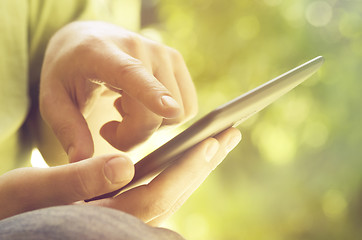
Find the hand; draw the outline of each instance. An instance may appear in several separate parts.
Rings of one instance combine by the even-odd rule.
[[[127,184],[133,178],[134,170],[132,162],[124,155],[109,155],[51,168],[29,168],[17,169],[0,176],[0,205],[4,207],[0,211],[0,220],[23,212],[57,205],[86,204],[80,201],[113,191]],[[208,138],[185,153],[176,164],[166,169],[148,184],[131,189],[121,194],[115,198],[105,199],[88,203],[117,209],[131,214],[151,225],[158,225],[165,219],[175,212],[218,164],[224,159],[229,151],[234,148],[241,138],[240,132],[236,129],[231,128],[221,133],[214,138]]]
[[[197,110],[196,93],[192,81],[182,57],[177,51],[114,25],[100,22],[76,22],[66,26],[55,34],[49,43],[45,56],[41,75],[40,96],[40,111],[44,119],[51,127],[67,153],[71,162],[91,157],[94,150],[92,137],[87,121],[94,116],[101,124],[101,135],[112,145],[120,150],[126,151],[145,140],[160,127],[168,125],[178,124],[194,116]],[[114,120],[108,108],[113,106],[113,101],[115,108],[121,116],[118,122]],[[101,99],[110,99],[111,103],[103,103]],[[101,106],[96,104],[102,102]]]

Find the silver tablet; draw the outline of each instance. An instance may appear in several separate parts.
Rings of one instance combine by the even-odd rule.
[[[135,174],[133,180],[128,184],[120,189],[94,198],[86,201],[90,201],[117,196],[122,192],[133,187],[158,174],[176,161],[180,155],[193,146],[205,139],[215,135],[230,127],[236,126],[264,108],[289,91],[304,81],[319,69],[324,62],[324,58],[319,56],[269,81],[223,105],[214,110],[200,119],[188,128],[160,147],[135,164]]]

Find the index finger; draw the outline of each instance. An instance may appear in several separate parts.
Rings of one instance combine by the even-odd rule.
[[[97,67],[93,68],[95,72],[96,78],[116,89],[120,89],[139,101],[153,112],[166,118],[174,118],[178,116],[181,110],[179,105],[172,95],[162,83],[151,74],[141,60],[135,58],[122,51],[116,46],[108,46],[108,48],[101,53],[96,53],[96,58],[93,60],[97,62]]]

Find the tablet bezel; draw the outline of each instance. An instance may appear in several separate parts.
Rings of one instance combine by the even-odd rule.
[[[266,107],[304,81],[317,71],[324,62],[324,58],[319,56],[275,78],[240,96],[217,108],[197,121],[188,128],[154,151],[135,164],[135,174],[133,180],[128,184],[122,188],[112,192],[97,197],[87,201],[91,201],[116,196],[122,192],[135,186],[156,175],[176,161],[180,155],[193,146],[205,139],[214,136],[226,129],[238,125],[253,115]]]

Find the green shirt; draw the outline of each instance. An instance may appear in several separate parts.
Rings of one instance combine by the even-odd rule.
[[[0,5],[0,109],[0,174],[14,168],[29,165],[30,154],[33,147],[30,133],[23,127],[28,115],[32,96],[37,97],[30,89],[37,88],[39,82],[41,65],[47,43],[52,35],[60,28],[70,22],[77,20],[100,20],[109,21],[123,26],[131,30],[137,30],[139,25],[139,12],[140,2],[136,0],[115,0],[111,1],[89,0],[1,0]]]

